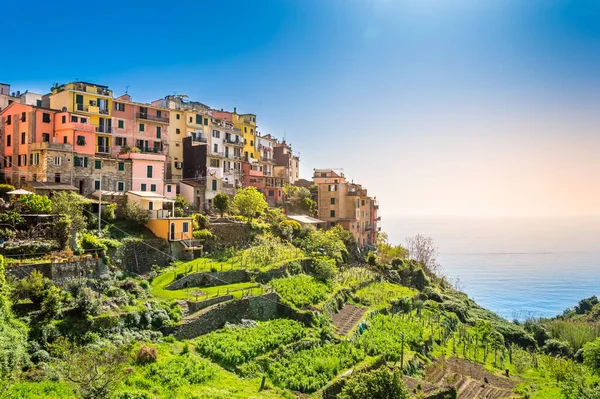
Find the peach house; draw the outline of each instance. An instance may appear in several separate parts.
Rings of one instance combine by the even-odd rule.
[[[165,163],[166,159],[165,155],[133,152],[119,153],[119,159],[132,161],[132,170],[131,185],[132,191],[149,192],[162,196],[165,191],[164,179],[165,175]]]

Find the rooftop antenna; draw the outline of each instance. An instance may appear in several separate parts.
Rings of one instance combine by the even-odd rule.
[[[124,86],[126,87],[125,93],[127,96],[129,87],[128,85]]]

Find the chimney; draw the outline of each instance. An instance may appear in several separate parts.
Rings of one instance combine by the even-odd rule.
[[[234,113],[237,113],[237,110],[235,106],[234,109]]]
[[[16,95],[18,97],[20,97],[21,94],[19,90],[17,90]]]

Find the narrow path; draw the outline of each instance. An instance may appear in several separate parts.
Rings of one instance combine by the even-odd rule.
[[[363,316],[367,309],[362,307],[357,306],[350,304],[345,304],[343,308],[337,313],[333,315],[332,320],[333,324],[336,328],[338,334],[344,336],[349,333],[352,329],[360,320]]]

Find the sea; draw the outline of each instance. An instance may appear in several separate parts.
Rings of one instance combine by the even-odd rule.
[[[444,275],[479,304],[509,320],[556,316],[573,307],[582,299],[595,295],[600,298],[600,217],[524,218],[425,217],[408,216],[384,218],[382,222],[382,231],[388,232],[390,243],[405,244],[406,238],[419,234],[433,238],[439,253],[438,258]]]

